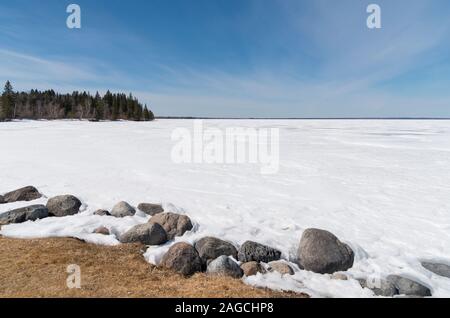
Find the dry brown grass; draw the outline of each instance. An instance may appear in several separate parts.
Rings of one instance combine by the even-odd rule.
[[[171,297],[210,297],[227,298],[234,297],[251,298],[292,297],[304,297],[304,295],[288,293],[280,293],[262,289],[253,288],[244,284],[239,280],[221,277],[211,277],[204,274],[197,274],[190,278],[186,278],[163,269],[157,268],[144,261],[142,254],[142,245],[122,245],[115,247],[108,247],[89,244],[73,239],[51,239],[19,240],[0,237],[0,297]],[[76,264],[81,267],[82,277],[82,289],[68,289],[66,285],[67,274],[66,269],[69,264]]]

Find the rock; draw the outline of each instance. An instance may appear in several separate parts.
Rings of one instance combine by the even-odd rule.
[[[202,262],[200,257],[197,251],[193,246],[183,242],[173,245],[164,256],[161,262],[161,266],[175,271],[183,275],[188,276],[193,274],[202,270]]]
[[[12,191],[3,195],[3,199],[5,203],[11,203],[19,201],[32,201],[42,197],[42,196],[35,187],[31,186],[28,186],[23,188]]]
[[[207,273],[212,275],[225,276],[229,276],[235,278],[241,278],[244,274],[243,270],[241,269],[239,265],[228,256],[222,255],[217,258],[209,263],[207,269]]]
[[[263,266],[260,263],[253,261],[245,263],[244,263],[240,266],[243,271],[245,276],[253,276],[259,273],[263,274],[267,272],[266,271]]]
[[[332,274],[339,271],[346,271],[353,266],[354,258],[354,254],[351,248],[347,245],[343,243],[333,234],[327,231],[316,229],[307,229],[302,236],[298,252],[298,262],[303,269],[317,273],[324,274]]]
[[[346,276],[344,273],[335,273],[333,274],[332,274],[331,278],[335,280],[341,280],[345,281],[348,280],[347,274]]]
[[[370,282],[364,279],[358,279],[359,282],[362,288],[367,288],[371,290],[376,296],[389,297],[393,297],[399,294],[399,292],[396,286],[391,282],[387,280],[381,279],[374,280]]]
[[[176,236],[182,236],[186,231],[190,231],[193,227],[190,219],[185,215],[181,215],[173,213],[167,212],[169,213],[161,213],[154,216],[148,221],[151,223],[158,223],[163,227],[167,234],[168,240],[172,240]]]
[[[136,211],[133,207],[126,202],[122,201],[115,205],[111,211],[110,214],[115,217],[122,217],[131,216],[135,215]]]
[[[81,206],[81,203],[79,199],[71,195],[61,195],[48,200],[47,205],[49,215],[58,217],[62,217],[77,214]]]
[[[138,205],[138,209],[146,214],[151,216],[164,212],[162,205],[147,203],[141,203]]]
[[[48,217],[49,213],[47,207],[43,205],[34,205],[26,207],[20,208],[4,213],[0,214],[0,225],[5,225],[15,223],[22,223],[28,221],[34,221],[38,219],[42,219]]]
[[[165,231],[162,226],[156,223],[146,223],[144,224],[136,225],[128,231],[122,235],[121,234],[120,241],[123,243],[135,243],[139,242],[148,245],[159,245],[163,244],[167,242],[167,235]]]
[[[270,266],[269,271],[275,271],[283,275],[294,275],[294,271],[292,267],[285,262],[283,261],[274,261],[267,264]]]
[[[279,260],[281,256],[281,252],[273,248],[251,241],[246,241],[240,248],[238,254],[238,260],[244,263],[253,261],[268,263],[272,261]]]
[[[213,260],[223,255],[232,256],[237,260],[237,249],[230,243],[219,239],[214,237],[205,237],[197,241],[194,245],[200,256],[202,258],[203,264],[207,264],[208,260]]]
[[[106,227],[102,226],[100,227],[96,229],[95,229],[93,233],[95,234],[110,235],[110,232]]]
[[[450,266],[445,264],[428,262],[421,262],[422,266],[431,272],[435,274],[443,277],[450,278]]]
[[[0,197],[0,204],[2,204],[6,203],[6,202],[3,196],[1,194]]]
[[[399,295],[416,296],[427,297],[432,296],[431,291],[429,288],[417,282],[407,278],[401,276],[395,275],[391,275],[387,277],[387,281],[393,284],[397,289]]]
[[[109,211],[101,209],[100,209],[96,211],[95,210],[94,215],[103,216],[111,216],[111,213],[110,215]]]

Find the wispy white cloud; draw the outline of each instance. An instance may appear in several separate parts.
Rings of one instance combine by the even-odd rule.
[[[26,90],[33,88],[43,89],[48,88],[61,89],[65,91],[74,88],[79,88],[89,90],[95,89],[101,87],[117,87],[131,85],[132,81],[125,75],[117,71],[111,66],[99,61],[83,58],[74,59],[54,58],[47,58],[6,49],[0,48],[0,79],[4,80],[10,80],[16,83],[17,89]]]
[[[93,72],[71,63],[49,60],[38,57],[0,48],[0,71],[3,76],[10,78],[30,81],[31,80],[38,82],[42,80],[63,81],[63,82],[77,80],[98,80],[102,78]]]

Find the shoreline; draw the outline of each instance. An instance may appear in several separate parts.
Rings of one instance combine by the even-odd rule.
[[[227,277],[215,277],[200,273],[188,278],[183,277],[175,273],[151,265],[144,260],[141,253],[143,245],[137,244],[128,244],[112,247],[91,244],[71,238],[27,239],[12,239],[0,236],[0,249],[3,255],[0,261],[0,298],[31,298],[42,297],[71,298],[76,297],[87,298],[91,297],[100,298],[110,297],[117,298],[129,298],[133,297],[142,298],[307,298],[307,295],[288,292],[280,292],[257,288],[245,284],[240,280]],[[78,264],[81,269],[81,289],[69,289],[66,285],[68,274],[65,268],[70,264]]]

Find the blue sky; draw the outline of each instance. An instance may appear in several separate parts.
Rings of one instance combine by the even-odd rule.
[[[132,93],[148,104],[157,115],[253,117],[450,117],[450,2],[446,0],[370,0],[128,0],[74,0],[0,1],[0,81],[11,80],[17,90],[53,88],[61,92],[76,90],[104,91],[108,89]],[[382,30],[369,30],[366,25],[366,6],[371,3],[379,4],[382,10]],[[82,28],[74,31],[66,27],[66,7],[71,3],[80,4],[82,12]]]

